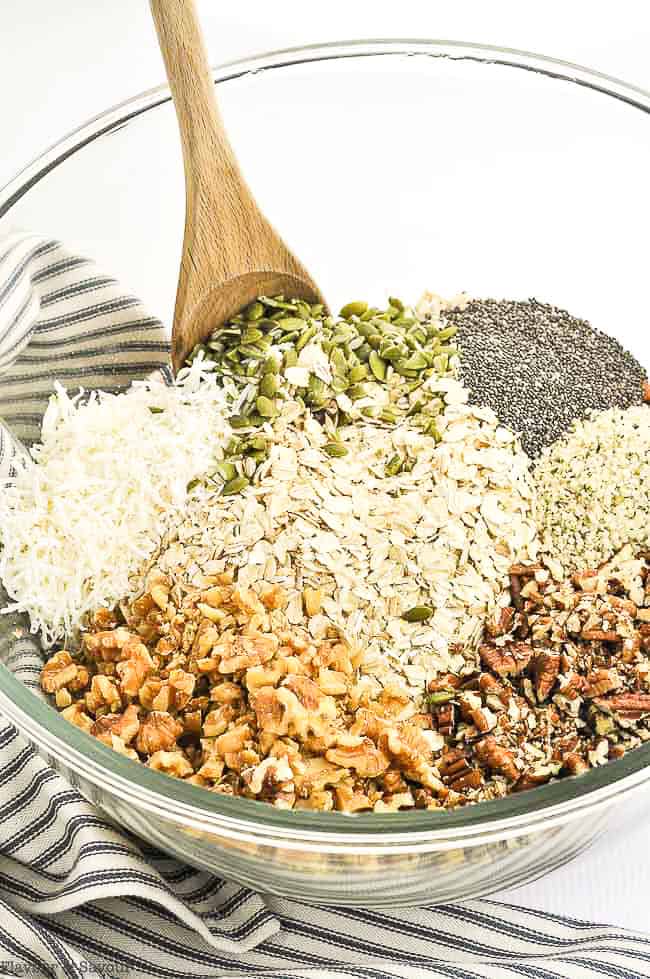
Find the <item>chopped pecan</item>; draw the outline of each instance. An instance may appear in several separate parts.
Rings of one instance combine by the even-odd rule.
[[[587,641],[614,642],[619,642],[623,638],[617,633],[618,632],[600,629],[583,629],[581,633],[581,638]]]
[[[521,578],[516,574],[510,573],[510,591],[512,604],[515,610],[522,610],[524,603],[524,601],[521,595],[522,585]]]
[[[536,655],[534,660],[535,692],[537,697],[540,702],[545,700],[550,694],[557,680],[560,669],[560,654],[547,651],[542,651]]]
[[[466,754],[463,749],[453,749],[444,753],[438,761],[437,768],[444,783],[448,784],[457,778],[471,770]]]
[[[519,563],[511,566],[509,570],[509,574],[524,577],[534,577],[536,573],[544,571],[544,567],[538,563],[528,565]]]
[[[449,783],[449,788],[456,792],[462,793],[469,789],[479,789],[483,783],[483,778],[479,768],[471,768],[453,779]]]
[[[642,388],[642,400],[646,403],[650,403],[650,381],[644,381]]]
[[[571,671],[565,676],[560,678],[560,688],[558,693],[572,701],[582,694],[586,682],[584,677],[575,672]]]
[[[513,753],[497,742],[494,736],[488,735],[476,743],[475,748],[476,754],[480,761],[492,770],[502,775],[513,783],[519,778],[520,773],[515,761],[515,757]]]
[[[484,665],[502,677],[521,674],[527,666],[531,659],[534,651],[532,646],[526,643],[518,642],[510,642],[500,646],[484,643],[479,648],[479,655]]]
[[[545,784],[550,780],[551,772],[538,772],[532,769],[524,772],[514,786],[512,790],[516,792],[525,791]]]
[[[595,699],[594,703],[599,707],[615,712],[615,713],[628,711],[645,713],[650,712],[650,694],[646,694],[634,692],[629,692]]]
[[[429,681],[427,687],[428,693],[433,693],[445,691],[451,691],[460,688],[462,682],[460,677],[456,675],[447,673],[436,677]]]
[[[497,608],[488,620],[486,624],[486,630],[490,636],[494,638],[503,636],[510,632],[512,628],[515,614],[515,607],[508,606]]]
[[[440,734],[446,737],[450,737],[454,733],[456,722],[456,706],[452,703],[448,703],[440,706],[435,710],[435,715],[437,727]]]
[[[584,697],[588,699],[599,697],[616,689],[621,686],[622,680],[615,671],[608,669],[597,669],[589,674],[585,679],[584,683],[583,692]]]
[[[572,751],[563,758],[563,766],[571,775],[580,775],[589,770],[589,764],[582,756]]]

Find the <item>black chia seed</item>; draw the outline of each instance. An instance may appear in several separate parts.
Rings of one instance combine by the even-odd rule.
[[[471,391],[473,401],[491,407],[503,423],[520,433],[523,447],[532,458],[566,432],[574,420],[585,417],[591,409],[625,408],[642,403],[642,387],[648,376],[638,361],[613,338],[593,328],[587,321],[573,317],[567,311],[536,301],[471,300],[465,308],[446,311],[445,318],[458,327],[457,339],[460,350],[460,377]]]

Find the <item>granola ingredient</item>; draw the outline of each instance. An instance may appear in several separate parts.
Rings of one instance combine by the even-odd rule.
[[[142,594],[115,614],[100,610],[77,655],[59,651],[44,666],[40,682],[46,691],[55,692],[64,716],[118,752],[165,773],[216,792],[263,800],[282,808],[383,812],[415,808],[452,808],[533,788],[559,777],[581,774],[650,739],[650,561],[626,546],[599,573],[583,573],[558,583],[544,566],[518,563],[512,570],[525,597],[522,610],[509,606],[509,632],[495,637],[486,629],[479,668],[468,662],[456,673],[439,674],[429,681],[428,709],[390,681],[376,690],[366,685],[362,647],[342,639],[333,628],[315,640],[308,627],[320,597],[306,588],[300,618],[292,616],[290,594],[277,584],[259,579],[248,588],[235,584],[232,570],[204,576],[194,586],[155,567]],[[134,688],[126,685],[122,666],[143,655],[149,665]],[[515,637],[525,624],[526,642]]]
[[[211,378],[199,384],[195,373],[187,372],[173,386],[159,380],[136,383],[125,394],[93,393],[70,398],[59,385],[43,419],[42,440],[24,459],[15,479],[0,494],[0,578],[13,601],[1,612],[28,611],[33,632],[40,632],[46,646],[78,628],[86,615],[100,605],[112,605],[128,591],[130,575],[155,551],[166,528],[180,515],[186,501],[188,483],[214,468],[230,435],[224,393]]]
[[[536,558],[536,530],[531,518],[532,493],[527,460],[510,431],[502,427],[489,409],[470,408],[463,403],[466,393],[458,381],[437,380],[453,403],[439,418],[439,439],[403,425],[371,425],[358,422],[338,430],[345,454],[330,455],[326,428],[297,402],[287,402],[282,415],[263,430],[270,457],[259,469],[254,483],[237,496],[226,498],[208,485],[196,487],[183,518],[167,538],[155,560],[164,574],[193,586],[195,575],[219,573],[232,567],[242,588],[264,580],[287,591],[289,621],[298,624],[305,608],[310,612],[308,631],[315,641],[324,638],[332,628],[348,641],[364,644],[367,670],[377,677],[399,675],[418,698],[430,672],[458,665],[475,656],[485,618],[507,590],[511,563]],[[142,592],[147,566],[131,583],[131,595]]]
[[[650,740],[650,630],[645,621],[650,611],[650,560],[627,545],[598,570],[587,570],[559,583],[546,568],[536,565],[513,568],[525,597],[522,609],[511,608],[511,630],[496,638],[488,632],[480,649],[483,670],[436,679],[429,700],[435,727],[446,738],[441,760],[436,762],[439,771],[464,776],[475,767],[482,770],[483,787],[467,794],[471,802],[541,785],[559,776],[580,774]],[[442,704],[435,693],[443,683],[449,691]],[[525,631],[525,643],[516,638]]]
[[[623,410],[615,409],[593,414],[585,420],[575,422],[568,435],[544,452],[533,472],[536,491],[536,517],[540,531],[543,552],[570,573],[586,567],[595,568],[628,542],[641,548],[650,546],[650,408],[642,405]]]
[[[648,381],[646,371],[615,339],[593,328],[587,321],[576,318],[563,310],[534,300],[524,301],[477,299],[469,302],[461,309],[443,311],[444,319],[456,328],[460,355],[460,378],[472,391],[473,399],[492,408],[503,422],[521,435],[523,448],[533,458],[567,431],[574,420],[586,417],[591,409],[625,408],[642,403],[642,385]]]
[[[239,393],[232,424],[239,429],[253,429],[282,411],[286,401],[298,399],[316,413],[327,412],[335,427],[357,417],[392,422],[408,417],[409,423],[427,432],[446,401],[444,387],[439,387],[436,398],[426,395],[425,381],[455,377],[458,361],[454,336],[457,328],[445,325],[440,318],[440,304],[436,309],[425,304],[417,312],[392,297],[386,310],[358,301],[345,304],[338,317],[326,315],[323,306],[277,296],[261,297],[219,329],[203,344],[196,345],[187,363],[198,360],[220,378],[228,380]]]

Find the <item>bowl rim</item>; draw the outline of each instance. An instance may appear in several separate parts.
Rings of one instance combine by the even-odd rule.
[[[508,837],[580,817],[650,779],[650,743],[632,750],[620,759],[591,770],[578,778],[567,778],[521,793],[455,810],[419,810],[388,814],[349,814],[276,809],[265,803],[209,792],[130,761],[68,722],[0,663],[0,707],[7,718],[46,754],[56,768],[62,764],[101,792],[107,789],[123,802],[199,832],[258,842],[263,837],[280,839],[286,848],[288,834],[297,848],[336,849],[351,843],[358,852],[381,852],[386,846],[427,849],[455,846],[459,840],[470,846]],[[313,62],[396,55],[421,56],[510,67],[583,86],[650,114],[650,92],[619,79],[572,63],[525,51],[461,41],[394,38],[390,39],[334,41],[273,51],[225,63],[212,70],[217,84],[266,71]],[[96,139],[171,99],[168,87],[163,84],[121,102],[80,125],[42,152],[0,189],[0,218],[47,174]],[[14,616],[13,628],[25,632],[20,617]]]

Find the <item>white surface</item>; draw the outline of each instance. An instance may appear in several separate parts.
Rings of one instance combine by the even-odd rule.
[[[650,17],[647,6],[637,0],[548,0],[532,4],[514,0],[440,0],[436,4],[415,0],[333,0],[317,5],[299,0],[251,0],[229,3],[205,0],[199,4],[213,60],[227,60],[274,48],[352,37],[441,37],[504,45],[540,52],[587,65],[650,89]],[[163,72],[145,0],[64,0],[3,0],[0,40],[0,103],[3,112],[0,142],[0,185],[47,145],[109,105],[163,82]],[[650,931],[650,848],[647,843],[650,820],[650,791],[640,791],[630,802],[618,808],[607,834],[577,861],[539,881],[494,897],[553,912]]]

